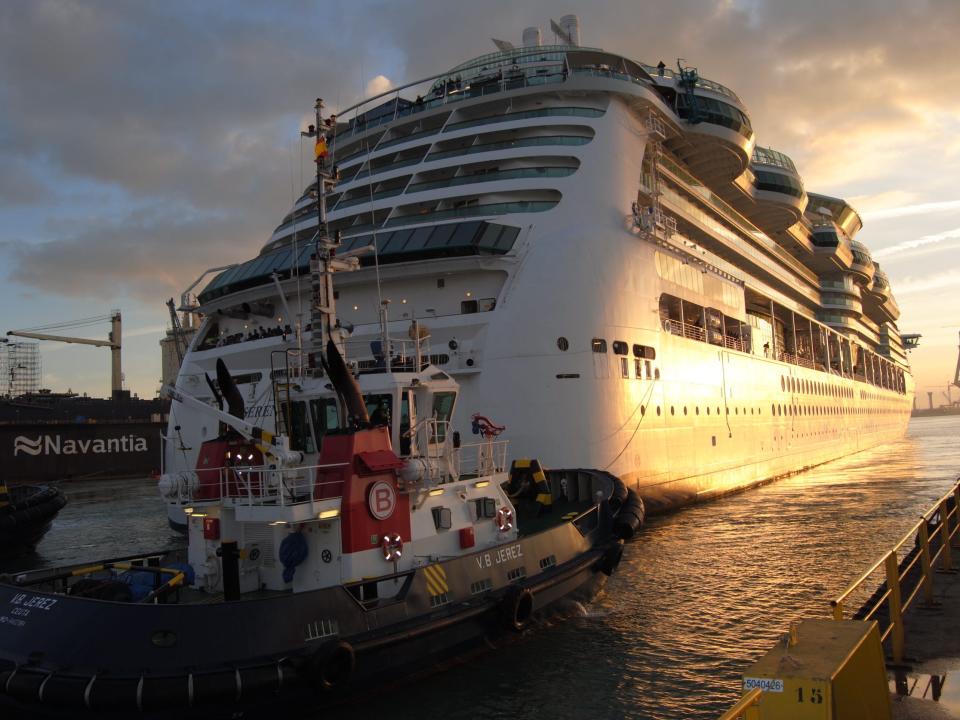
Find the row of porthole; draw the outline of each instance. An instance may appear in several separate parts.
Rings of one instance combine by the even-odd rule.
[[[854,391],[850,388],[845,388],[818,381],[785,376],[781,376],[781,389],[785,391],[835,397],[854,398]],[[876,393],[862,391],[858,393],[861,398],[880,401],[886,398]]]
[[[891,414],[899,411],[882,408],[859,408],[851,409],[815,406],[779,405],[773,404],[770,409],[773,416],[791,415],[795,416],[857,414]],[[761,408],[750,408],[749,415],[762,415]],[[740,415],[741,407],[733,407],[733,415]],[[676,406],[670,406],[670,416],[676,415]],[[646,416],[647,406],[641,405],[641,415]],[[683,406],[682,411],[685,417],[689,414],[688,406]],[[701,411],[699,406],[694,406],[695,415],[699,416]],[[705,410],[706,415],[711,415],[711,407],[706,405]],[[656,406],[656,412],[659,417],[662,413],[661,406]],[[743,406],[742,413],[745,417],[748,413],[747,408]],[[721,409],[717,405],[716,414],[721,416]],[[731,415],[730,408],[726,408],[726,414]]]

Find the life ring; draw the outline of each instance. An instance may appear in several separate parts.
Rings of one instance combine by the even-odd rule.
[[[509,532],[513,527],[513,511],[509,507],[503,506],[497,511],[496,520],[497,525],[500,532]]]
[[[501,615],[507,627],[517,632],[523,631],[532,618],[534,606],[534,596],[531,590],[512,586],[507,590],[500,604]]]
[[[403,549],[403,543],[400,535],[396,533],[387,533],[382,537],[381,544],[384,560],[389,562],[397,560],[401,558]]]

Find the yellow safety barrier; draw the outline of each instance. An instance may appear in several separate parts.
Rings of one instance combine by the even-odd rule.
[[[735,705],[722,715],[719,720],[759,720],[760,717],[758,705],[763,692],[760,688],[754,688],[743,695],[736,705]]]
[[[886,589],[861,619],[868,621],[876,618],[877,614],[886,603],[889,620],[881,634],[882,643],[889,639],[892,660],[895,665],[904,661],[904,637],[903,614],[921,593],[927,605],[933,604],[933,589],[937,562],[941,571],[953,572],[951,543],[960,529],[960,481],[952,489],[941,497],[902,538],[894,547],[887,552],[838,597],[831,601],[832,615],[835,620],[843,620],[847,602],[852,595],[872,578],[882,568]],[[906,559],[901,568],[898,560],[899,552],[916,538],[916,551],[912,558]],[[919,572],[912,583],[907,580],[919,562]],[[931,555],[931,541],[935,537],[938,547]],[[948,507],[952,498],[953,508]]]

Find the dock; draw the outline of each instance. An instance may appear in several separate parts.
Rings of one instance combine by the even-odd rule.
[[[829,615],[792,624],[780,643],[743,672],[743,696],[719,720],[769,720],[773,718],[840,720],[960,720],[960,560],[960,479],[948,492],[938,499],[904,535],[839,596],[829,602]]]

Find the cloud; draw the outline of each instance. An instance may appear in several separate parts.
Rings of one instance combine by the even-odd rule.
[[[366,96],[372,96],[377,95],[389,91],[393,86],[391,80],[382,74],[374,77],[366,84]]]
[[[896,284],[895,292],[898,297],[930,292],[947,288],[960,287],[960,270],[954,269],[919,278],[906,277]]]
[[[934,234],[928,235],[912,240],[902,242],[892,246],[876,250],[871,254],[875,258],[880,259],[903,253],[910,250],[954,239],[960,239],[960,228],[954,228],[954,229]]]
[[[868,209],[860,213],[865,220],[874,220],[896,218],[917,215],[925,215],[937,212],[946,212],[960,210],[960,200],[948,200],[944,201],[911,204],[889,207],[881,207],[874,209]]]

